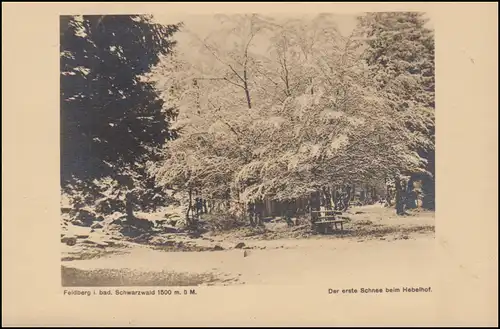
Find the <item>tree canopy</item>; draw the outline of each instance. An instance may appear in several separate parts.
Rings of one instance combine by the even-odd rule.
[[[173,136],[169,124],[169,118],[174,109],[159,97],[153,85],[144,79],[144,75],[160,60],[160,56],[170,53],[176,44],[171,38],[181,25],[162,25],[155,23],[149,15],[85,15],[81,16],[60,16],[60,53],[61,175],[61,184],[64,189],[90,192],[87,197],[79,197],[80,201],[88,199],[99,199],[107,195],[117,199],[124,198],[120,191],[124,189],[132,190],[135,185],[142,185],[144,193],[141,204],[148,204],[148,196],[154,196],[158,191],[152,179],[146,175],[144,167],[146,160],[157,159],[157,149]]]
[[[394,181],[398,201],[415,180],[423,179],[423,188],[433,207],[434,194],[434,38],[421,13],[370,13],[359,17],[356,27],[348,35],[341,33],[333,16],[327,14],[301,19],[278,19],[261,15],[218,15],[220,29],[203,39],[190,31],[192,56],[179,51],[173,38],[183,24],[160,25],[147,15],[61,16],[61,179],[63,188],[88,190],[92,200],[81,196],[78,202],[94,202],[112,209],[111,200],[131,212],[132,202],[143,208],[165,200],[165,189],[200,192],[207,198],[241,204],[265,199],[292,200],[335,187],[369,183],[375,187]]]
[[[339,33],[329,15],[321,15],[311,20],[292,20],[285,22],[276,22],[265,17],[249,15],[225,21],[233,44],[238,45],[227,51],[210,38],[197,41],[208,61],[215,60],[219,66],[203,66],[203,59],[197,63],[184,61],[181,53],[167,58],[154,69],[157,87],[164,90],[164,97],[174,97],[170,91],[177,90],[175,97],[180,105],[179,120],[175,123],[181,137],[165,146],[165,162],[156,163],[151,170],[162,185],[174,185],[181,189],[198,189],[213,197],[230,197],[237,201],[249,201],[261,198],[288,199],[304,196],[323,187],[350,182],[364,182],[409,173],[426,172],[426,160],[417,152],[418,148],[432,144],[428,128],[433,122],[433,113],[429,110],[434,96],[427,89],[432,87],[423,75],[429,74],[423,67],[417,73],[406,67],[388,77],[374,69],[378,65],[374,58],[375,46],[370,28],[376,28],[374,21],[364,18],[353,33],[346,37]],[[266,52],[257,51],[251,42],[264,34],[271,41]],[[400,111],[405,102],[409,102],[407,111]]]
[[[160,146],[170,137],[167,118],[169,109],[159,97],[151,84],[140,77],[159,61],[159,56],[170,52],[175,43],[169,37],[179,29],[177,25],[165,26],[153,23],[150,16],[128,15],[85,15],[83,16],[62,16],[60,21],[61,69],[61,178],[63,185],[73,178],[85,180],[104,177],[117,172],[122,168],[129,168],[144,157],[150,156],[153,148]]]
[[[426,162],[423,176],[412,171],[405,174],[423,178],[424,200],[424,206],[428,208],[434,208],[434,200],[435,170],[434,166],[435,142],[435,112],[434,34],[432,30],[426,27],[427,20],[421,12],[383,12],[381,13],[371,13],[359,18],[359,24],[367,45],[363,58],[368,64],[371,77],[376,81],[377,90],[383,93],[392,106],[400,112],[405,118],[406,133],[411,135],[412,147]]]

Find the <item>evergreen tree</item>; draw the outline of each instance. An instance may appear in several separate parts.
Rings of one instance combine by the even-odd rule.
[[[141,15],[86,15],[82,16],[60,16],[60,60],[61,170],[61,184],[64,190],[75,189],[91,195],[93,201],[102,196],[107,187],[97,184],[102,179],[111,178],[121,190],[126,189],[126,200],[133,201],[133,192],[137,187],[137,183],[146,184],[152,182],[145,175],[143,168],[146,161],[157,159],[157,149],[173,136],[168,124],[168,119],[173,110],[164,104],[163,100],[159,98],[153,85],[142,78],[159,60],[161,55],[168,54],[176,44],[170,37],[179,29],[180,25],[165,26],[154,23],[151,16]],[[133,207],[130,201],[126,209]]]
[[[414,12],[369,13],[360,19],[360,26],[368,46],[365,52],[365,58],[368,64],[371,76],[376,81],[378,90],[386,95],[393,105],[405,118],[406,127],[413,140],[413,148],[420,156],[426,160],[426,165],[421,172],[401,173],[409,176],[406,193],[407,207],[415,204],[412,190],[414,181],[419,179],[423,181],[424,200],[424,208],[434,209],[434,188],[435,184],[434,175],[435,132],[434,109],[435,105],[434,42],[433,31],[425,27],[427,22],[422,13]],[[397,207],[402,209],[404,191],[397,191]],[[396,177],[396,182],[403,190],[403,185],[399,184],[400,177]]]

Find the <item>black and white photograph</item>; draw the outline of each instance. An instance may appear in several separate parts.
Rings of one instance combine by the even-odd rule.
[[[415,290],[435,273],[434,257],[436,196],[435,149],[435,45],[433,21],[426,12],[404,11],[303,14],[273,14],[257,13],[181,15],[158,11],[150,14],[60,15],[60,205],[61,287],[156,287],[254,285],[303,285],[325,283],[327,288],[337,276],[361,283],[367,277],[383,277],[389,272],[400,278],[417,278]]]
[[[498,327],[498,3],[360,2],[196,2],[141,2],[3,3],[2,15],[2,326],[154,327],[332,326]]]

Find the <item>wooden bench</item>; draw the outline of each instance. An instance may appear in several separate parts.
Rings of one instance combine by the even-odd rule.
[[[316,213],[320,214],[323,213],[326,215],[327,214],[338,215],[342,215],[343,212],[342,211],[334,210],[319,210],[317,211],[310,211],[311,214]]]
[[[332,231],[334,230],[338,230],[337,224],[341,224],[340,225],[341,232],[343,232],[343,223],[347,221],[343,219],[336,219],[335,215],[342,215],[342,212],[337,210],[320,210],[316,211],[310,211],[311,217],[312,219],[313,214],[319,214],[314,223],[315,226],[319,228],[319,230],[323,231],[327,235],[329,227]]]
[[[333,230],[338,230],[338,228],[337,224],[340,224],[340,230],[343,231],[343,223],[346,221],[344,220],[321,220],[314,223],[320,229],[324,230],[325,235],[326,234],[328,233],[328,229],[330,228]]]

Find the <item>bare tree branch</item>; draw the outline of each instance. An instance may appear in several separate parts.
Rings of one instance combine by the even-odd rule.
[[[214,58],[222,64],[226,66],[242,81],[244,81],[243,77],[234,69],[232,65],[228,63],[221,59],[219,55],[204,41],[195,34],[193,34],[195,38],[197,38],[203,45],[214,57]]]

